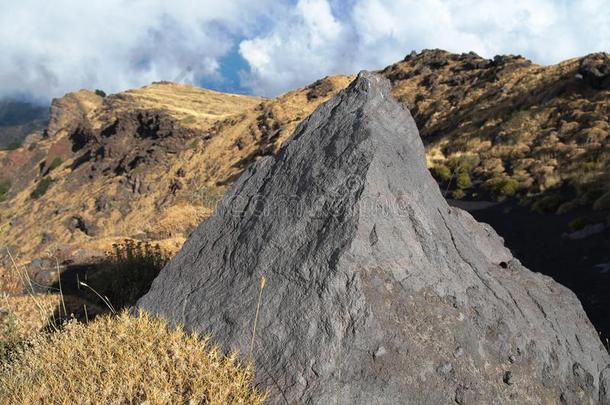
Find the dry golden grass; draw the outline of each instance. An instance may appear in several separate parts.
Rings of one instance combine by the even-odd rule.
[[[193,334],[189,334],[180,329],[169,329],[163,321],[143,314],[137,317],[130,317],[126,312],[116,317],[103,316],[86,325],[75,322],[69,322],[61,332],[37,338],[0,372],[0,398],[10,404],[91,404],[95,403],[116,404],[144,403],[151,404],[185,403],[198,404],[261,404],[265,396],[252,388],[252,369],[239,365],[235,355],[225,357],[205,339]]]
[[[23,286],[22,282],[15,271],[10,271],[7,267],[0,265],[0,293],[14,294],[23,292]]]
[[[165,82],[152,84],[138,89],[129,90],[123,93],[117,98],[110,97],[109,99],[115,111],[130,110],[135,104],[144,109],[162,109],[166,110],[183,125],[187,127],[206,130],[216,121],[240,114],[247,109],[252,108],[263,100],[259,97],[222,93],[211,90],[199,88],[190,85]]]
[[[60,296],[55,294],[37,294],[33,297],[30,295],[24,295],[14,296],[4,295],[0,301],[0,314],[4,314],[13,318],[15,323],[14,328],[11,332],[10,338],[20,341],[28,339],[36,335],[46,326],[53,315],[54,311],[60,303]]]

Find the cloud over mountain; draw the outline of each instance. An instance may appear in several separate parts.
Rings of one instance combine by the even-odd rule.
[[[431,0],[427,1],[351,0],[250,1],[240,0],[217,2],[118,0],[82,2],[59,0],[52,3],[33,0],[5,3],[0,19],[0,96],[24,94],[47,99],[82,87],[103,89],[111,92],[145,84],[155,80],[172,80],[211,84],[222,90],[228,73],[240,77],[244,91],[265,95],[274,95],[331,73],[350,73],[365,68],[378,68],[397,60],[412,49],[441,48],[459,52],[472,50],[488,57],[501,53],[521,53],[539,63],[551,63],[570,57],[610,48],[610,12],[604,0],[585,0],[577,2],[550,0],[499,2],[491,0]],[[238,52],[246,63],[240,64],[227,57]]]
[[[579,2],[549,0],[500,2],[493,0],[424,0],[357,0],[344,3],[324,0],[300,0],[296,8],[268,33],[240,42],[240,52],[252,69],[245,77],[245,83],[256,92],[272,94],[292,88],[327,74],[355,71],[364,68],[378,68],[398,60],[412,49],[440,48],[455,52],[474,51],[488,58],[502,53],[523,54],[538,63],[555,63],[561,60],[596,51],[608,51],[610,47],[610,10],[604,0],[586,0]]]

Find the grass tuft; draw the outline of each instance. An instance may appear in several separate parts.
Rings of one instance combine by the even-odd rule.
[[[265,396],[252,388],[253,374],[251,367],[238,364],[236,355],[225,356],[205,338],[190,334],[181,329],[170,329],[165,322],[142,313],[134,318],[124,312],[117,316],[102,316],[86,325],[72,320],[58,333],[39,336],[22,349],[16,352],[12,361],[6,364],[0,372],[0,397],[10,403],[141,403],[155,404],[178,403],[211,404],[261,404]]]

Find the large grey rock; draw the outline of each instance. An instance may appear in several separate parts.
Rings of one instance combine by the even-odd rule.
[[[488,225],[478,223],[466,212],[448,206],[425,166],[424,149],[413,119],[391,96],[388,81],[370,73],[363,73],[345,90],[319,108],[299,126],[277,155],[255,163],[236,183],[212,216],[193,233],[177,256],[164,269],[137,306],[198,331],[211,334],[225,351],[238,350],[248,360],[255,319],[257,324],[252,353],[260,385],[271,390],[270,403],[362,404],[441,403],[597,403],[603,394],[607,399],[609,358],[575,295],[548,277],[528,271],[506,249],[501,238]],[[260,279],[264,276],[267,282],[261,294]]]

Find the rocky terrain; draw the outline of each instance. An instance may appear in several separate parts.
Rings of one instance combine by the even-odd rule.
[[[9,247],[20,263],[31,263],[30,270],[46,280],[54,270],[54,255],[62,264],[86,263],[102,255],[116,242],[128,238],[159,242],[164,249],[176,252],[196,226],[210,215],[227,188],[255,161],[276,153],[295,127],[316,108],[348,85],[353,76],[326,77],[308,86],[271,99],[225,94],[172,83],[160,83],[104,97],[83,89],[52,101],[48,126],[29,135],[16,150],[0,150],[0,247]],[[390,80],[394,97],[411,110],[427,150],[427,164],[448,198],[466,201],[502,202],[484,211],[471,211],[475,217],[480,213],[494,226],[502,226],[501,234],[511,235],[509,245],[533,270],[546,272],[572,287],[587,279],[587,288],[576,289],[599,330],[610,336],[608,292],[591,291],[590,286],[608,285],[609,241],[609,122],[608,55],[599,53],[549,66],[540,66],[518,56],[499,56],[490,60],[471,54],[453,54],[437,50],[424,50],[378,72]],[[528,243],[520,221],[511,221],[510,213],[522,209],[536,214],[543,226],[537,236],[554,243]],[[574,239],[562,238],[563,234],[576,235]],[[552,255],[553,260],[539,260]]]
[[[255,163],[235,183],[212,216],[197,229],[139,302],[137,307],[212,337],[227,352],[236,351],[254,360],[258,383],[271,389],[269,403],[518,403],[606,403],[610,401],[610,358],[574,294],[550,278],[528,271],[513,256],[490,226],[478,223],[464,211],[449,206],[427,168],[424,148],[411,115],[391,97],[389,80],[364,71],[347,87],[301,123],[276,154]]]

